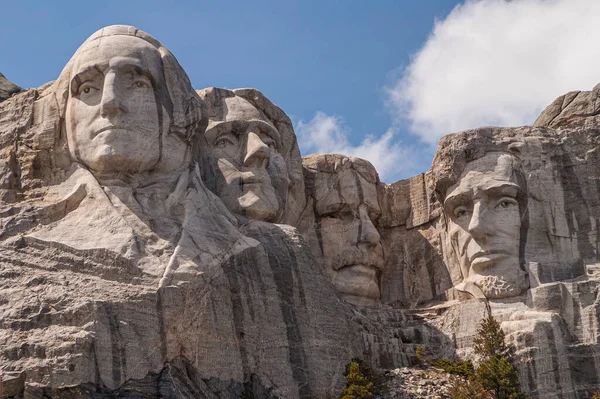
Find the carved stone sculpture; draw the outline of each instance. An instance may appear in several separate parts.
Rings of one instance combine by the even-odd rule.
[[[508,341],[514,345],[521,386],[534,398],[576,399],[600,389],[600,267],[600,121],[597,110],[598,89],[561,96],[542,113],[533,127],[475,129],[442,137],[430,171],[389,185],[380,182],[376,171],[368,161],[336,154],[300,156],[290,119],[256,89],[206,89],[196,92],[175,57],[154,38],[130,26],[110,26],[95,33],[78,50],[55,82],[13,94],[0,104],[0,389],[5,397],[200,397],[224,399],[249,395],[262,399],[336,397],[343,386],[345,365],[356,355],[376,367],[411,366],[419,345],[435,356],[473,358],[473,339],[481,318],[491,313],[501,322]]]
[[[197,161],[198,141],[208,123],[205,107],[174,57],[157,40],[131,26],[111,26],[98,31],[83,44],[53,84],[20,93],[0,104],[0,315],[0,359],[3,394],[20,396],[119,395],[126,397],[133,389],[142,397],[239,397],[246,388],[260,397],[323,397],[334,395],[342,383],[344,363],[362,351],[356,328],[348,322],[351,316],[320,271],[311,253],[294,228],[253,220],[240,222],[204,184]],[[275,115],[264,98],[245,92],[266,115]],[[284,135],[286,155],[298,150]],[[271,117],[280,132],[284,121]],[[274,162],[274,166],[285,168],[287,164]]]
[[[295,225],[304,205],[303,184],[300,156],[291,122],[285,114],[255,89],[240,89],[232,90],[212,88],[197,91],[208,107],[209,126],[201,142],[200,150],[205,181],[233,213],[257,220]]]
[[[378,197],[377,185],[379,181],[377,173],[370,163],[361,159],[335,154],[326,155],[310,155],[303,158],[303,163],[307,196],[309,200],[301,228],[313,251],[323,264],[325,274],[330,278],[339,294],[347,301],[356,305],[372,306],[380,302],[380,276],[383,263],[383,254],[380,236],[375,224],[381,213]]]
[[[448,229],[448,234],[452,247],[456,254],[464,280],[456,289],[471,292],[475,297],[494,299],[520,295],[529,285],[520,260],[520,238],[521,222],[527,203],[523,186],[524,176],[518,165],[518,159],[511,154],[499,152],[490,152],[483,157],[468,163],[456,183],[446,189],[443,203]]]

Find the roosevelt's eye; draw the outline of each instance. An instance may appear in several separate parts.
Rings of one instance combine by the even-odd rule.
[[[351,210],[347,209],[343,209],[323,215],[321,216],[323,217],[340,220],[343,221],[351,221],[356,218],[354,214]]]
[[[458,206],[454,209],[453,213],[456,218],[459,219],[465,218],[468,214],[468,210],[467,207],[463,206]]]
[[[135,82],[134,85],[137,88],[150,88],[150,84],[144,81],[139,80]]]

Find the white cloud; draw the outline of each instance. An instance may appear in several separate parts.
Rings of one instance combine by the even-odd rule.
[[[300,148],[304,156],[313,153],[337,153],[362,158],[371,162],[378,172],[382,181],[393,182],[410,170],[414,166],[408,150],[402,147],[400,142],[396,139],[394,131],[390,129],[382,135],[378,137],[368,134],[359,145],[352,145],[348,138],[351,133],[339,116],[330,116],[322,112],[317,112],[310,122],[298,121],[295,127]]]
[[[442,135],[470,128],[488,125],[511,126],[532,124],[542,109],[560,95],[573,90],[589,90],[600,81],[600,48],[595,41],[600,35],[600,0],[482,0],[467,2],[456,7],[444,20],[436,21],[433,31],[424,46],[413,58],[401,77],[388,91],[392,111],[399,120],[409,120],[412,130],[428,143],[435,143]]]

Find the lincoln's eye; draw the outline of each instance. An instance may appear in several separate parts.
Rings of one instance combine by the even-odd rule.
[[[498,202],[497,207],[501,208],[502,209],[508,209],[510,208],[518,205],[517,201],[513,198],[510,198],[507,197],[503,198]]]

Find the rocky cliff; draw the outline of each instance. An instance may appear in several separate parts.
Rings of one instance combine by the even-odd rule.
[[[430,357],[474,358],[472,343],[481,319],[490,313],[499,320],[515,353],[522,388],[535,398],[586,398],[600,386],[598,227],[600,219],[600,122],[596,110],[595,91],[563,95],[544,111],[533,126],[513,128],[479,128],[442,137],[430,171],[392,184],[384,184],[368,161],[336,154],[301,157],[291,123],[285,113],[256,89],[195,89],[173,55],[151,35],[129,26],[111,26],[96,32],[80,47],[54,83],[17,93],[0,103],[0,368],[3,397],[179,397],[234,398],[251,394],[259,398],[336,398],[343,386],[344,366],[356,355],[378,368],[395,369],[413,364],[417,346],[423,346]]]
[[[22,89],[6,79],[4,75],[0,73],[0,102],[5,100],[11,96],[12,94],[20,92]]]

